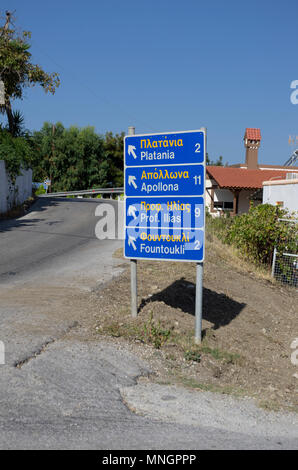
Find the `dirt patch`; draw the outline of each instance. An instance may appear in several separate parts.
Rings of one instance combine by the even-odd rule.
[[[258,273],[248,264],[239,262],[239,269],[234,258],[229,259],[229,251],[215,241],[207,242],[206,259],[204,270],[203,341],[200,346],[194,345],[195,267],[194,263],[179,263],[138,261],[138,290],[139,312],[137,320],[130,317],[130,267],[115,281],[111,282],[103,289],[92,293],[89,301],[92,305],[92,310],[97,312],[88,327],[90,335],[95,339],[102,335],[119,345],[123,344],[150,364],[155,373],[150,379],[159,383],[179,384],[200,389],[253,397],[259,405],[269,409],[286,409],[298,412],[296,367],[291,363],[291,344],[297,335],[297,292],[293,289],[284,288],[270,281],[267,273]]]
[[[297,367],[291,363],[291,343],[298,337],[297,324],[297,292],[293,289],[283,287],[271,281],[268,272],[256,271],[254,267],[236,257],[232,250],[214,240],[207,240],[204,270],[203,341],[200,346],[194,345],[195,264],[142,261],[138,262],[138,296],[139,314],[135,320],[130,315],[130,273],[129,264],[118,263],[125,272],[107,283],[99,283],[91,292],[65,286],[57,279],[46,285],[34,284],[17,285],[17,290],[7,286],[0,287],[2,307],[25,309],[32,313],[27,317],[17,316],[12,322],[13,327],[31,335],[59,338],[69,323],[77,321],[81,327],[73,328],[67,335],[83,341],[99,341],[102,337],[120,349],[128,350],[147,362],[153,372],[152,377],[139,379],[164,384],[179,384],[188,387],[228,394],[253,397],[258,404],[268,409],[283,409],[298,411],[297,394]],[[116,256],[122,256],[121,249]]]

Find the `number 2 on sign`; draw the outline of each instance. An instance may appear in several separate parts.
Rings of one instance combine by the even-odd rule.
[[[201,144],[200,143],[196,143],[195,146],[195,153],[200,153],[201,149],[200,151]]]
[[[195,181],[195,185],[199,184],[200,186],[201,182],[201,175],[196,175],[193,177]]]

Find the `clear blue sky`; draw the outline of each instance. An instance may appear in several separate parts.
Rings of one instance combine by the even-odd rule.
[[[59,72],[62,84],[54,96],[45,93],[38,87],[26,91],[24,100],[13,105],[25,114],[27,129],[39,130],[44,121],[61,122],[67,127],[73,124],[81,126],[93,125],[99,133],[126,131],[129,125],[135,125],[137,133],[186,130],[206,126],[208,130],[208,153],[214,159],[221,155],[230,164],[244,161],[243,135],[246,127],[259,127],[263,136],[258,160],[267,164],[283,164],[294,148],[288,144],[289,135],[298,136],[298,105],[290,103],[291,82],[298,79],[298,0],[284,0],[280,2],[269,0],[211,0],[202,2],[198,0],[87,0],[83,1],[71,0],[44,2],[33,0],[7,0],[0,3],[3,22],[5,9],[16,10],[15,23],[18,28],[32,31],[32,60],[49,72]]]

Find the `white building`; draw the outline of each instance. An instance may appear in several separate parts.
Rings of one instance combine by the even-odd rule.
[[[263,181],[263,204],[267,203],[269,204],[276,205],[283,209],[286,209],[291,212],[298,212],[298,173],[295,175],[291,174],[291,177],[284,180],[279,180]]]

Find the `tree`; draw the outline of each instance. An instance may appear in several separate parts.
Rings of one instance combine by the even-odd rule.
[[[206,165],[219,166],[223,166],[223,157],[221,156],[215,161],[210,160],[208,153],[206,153]]]
[[[47,178],[52,179],[52,191],[89,189],[101,187],[123,187],[123,138],[125,133],[113,135],[110,131],[103,136],[97,134],[93,127],[80,128],[74,125],[67,129],[60,123],[53,124],[46,122],[40,131],[33,133],[31,140],[33,157],[31,161],[34,181],[43,181]]]
[[[109,182],[109,166],[105,156],[103,138],[96,134],[93,127],[88,127],[80,128],[76,126],[71,126],[68,130],[60,123],[53,124],[49,123],[44,123],[43,127],[39,132],[34,132],[31,140],[33,148],[34,158],[32,164],[34,181],[42,181],[46,178],[50,178],[52,182],[52,191],[64,191],[90,189],[94,187],[105,187]]]
[[[123,187],[123,147],[124,133],[113,135],[113,132],[107,132],[104,137],[104,143],[105,159],[109,168],[108,173],[108,181],[115,187]]]
[[[28,139],[20,136],[19,137],[15,137],[5,129],[0,129],[0,160],[4,160],[5,162],[6,169],[10,177],[12,183],[15,183],[15,178],[19,175],[22,168],[26,169],[27,167],[31,166],[32,150]]]
[[[60,83],[59,77],[57,73],[47,73],[41,67],[30,62],[31,57],[30,48],[28,41],[31,37],[30,31],[24,31],[19,34],[11,27],[12,23],[12,14],[6,10],[6,21],[4,26],[0,27],[0,79],[4,84],[4,104],[1,109],[7,115],[9,132],[14,136],[15,122],[11,104],[12,99],[22,99],[24,89],[38,84],[47,92],[54,94],[56,89]]]

